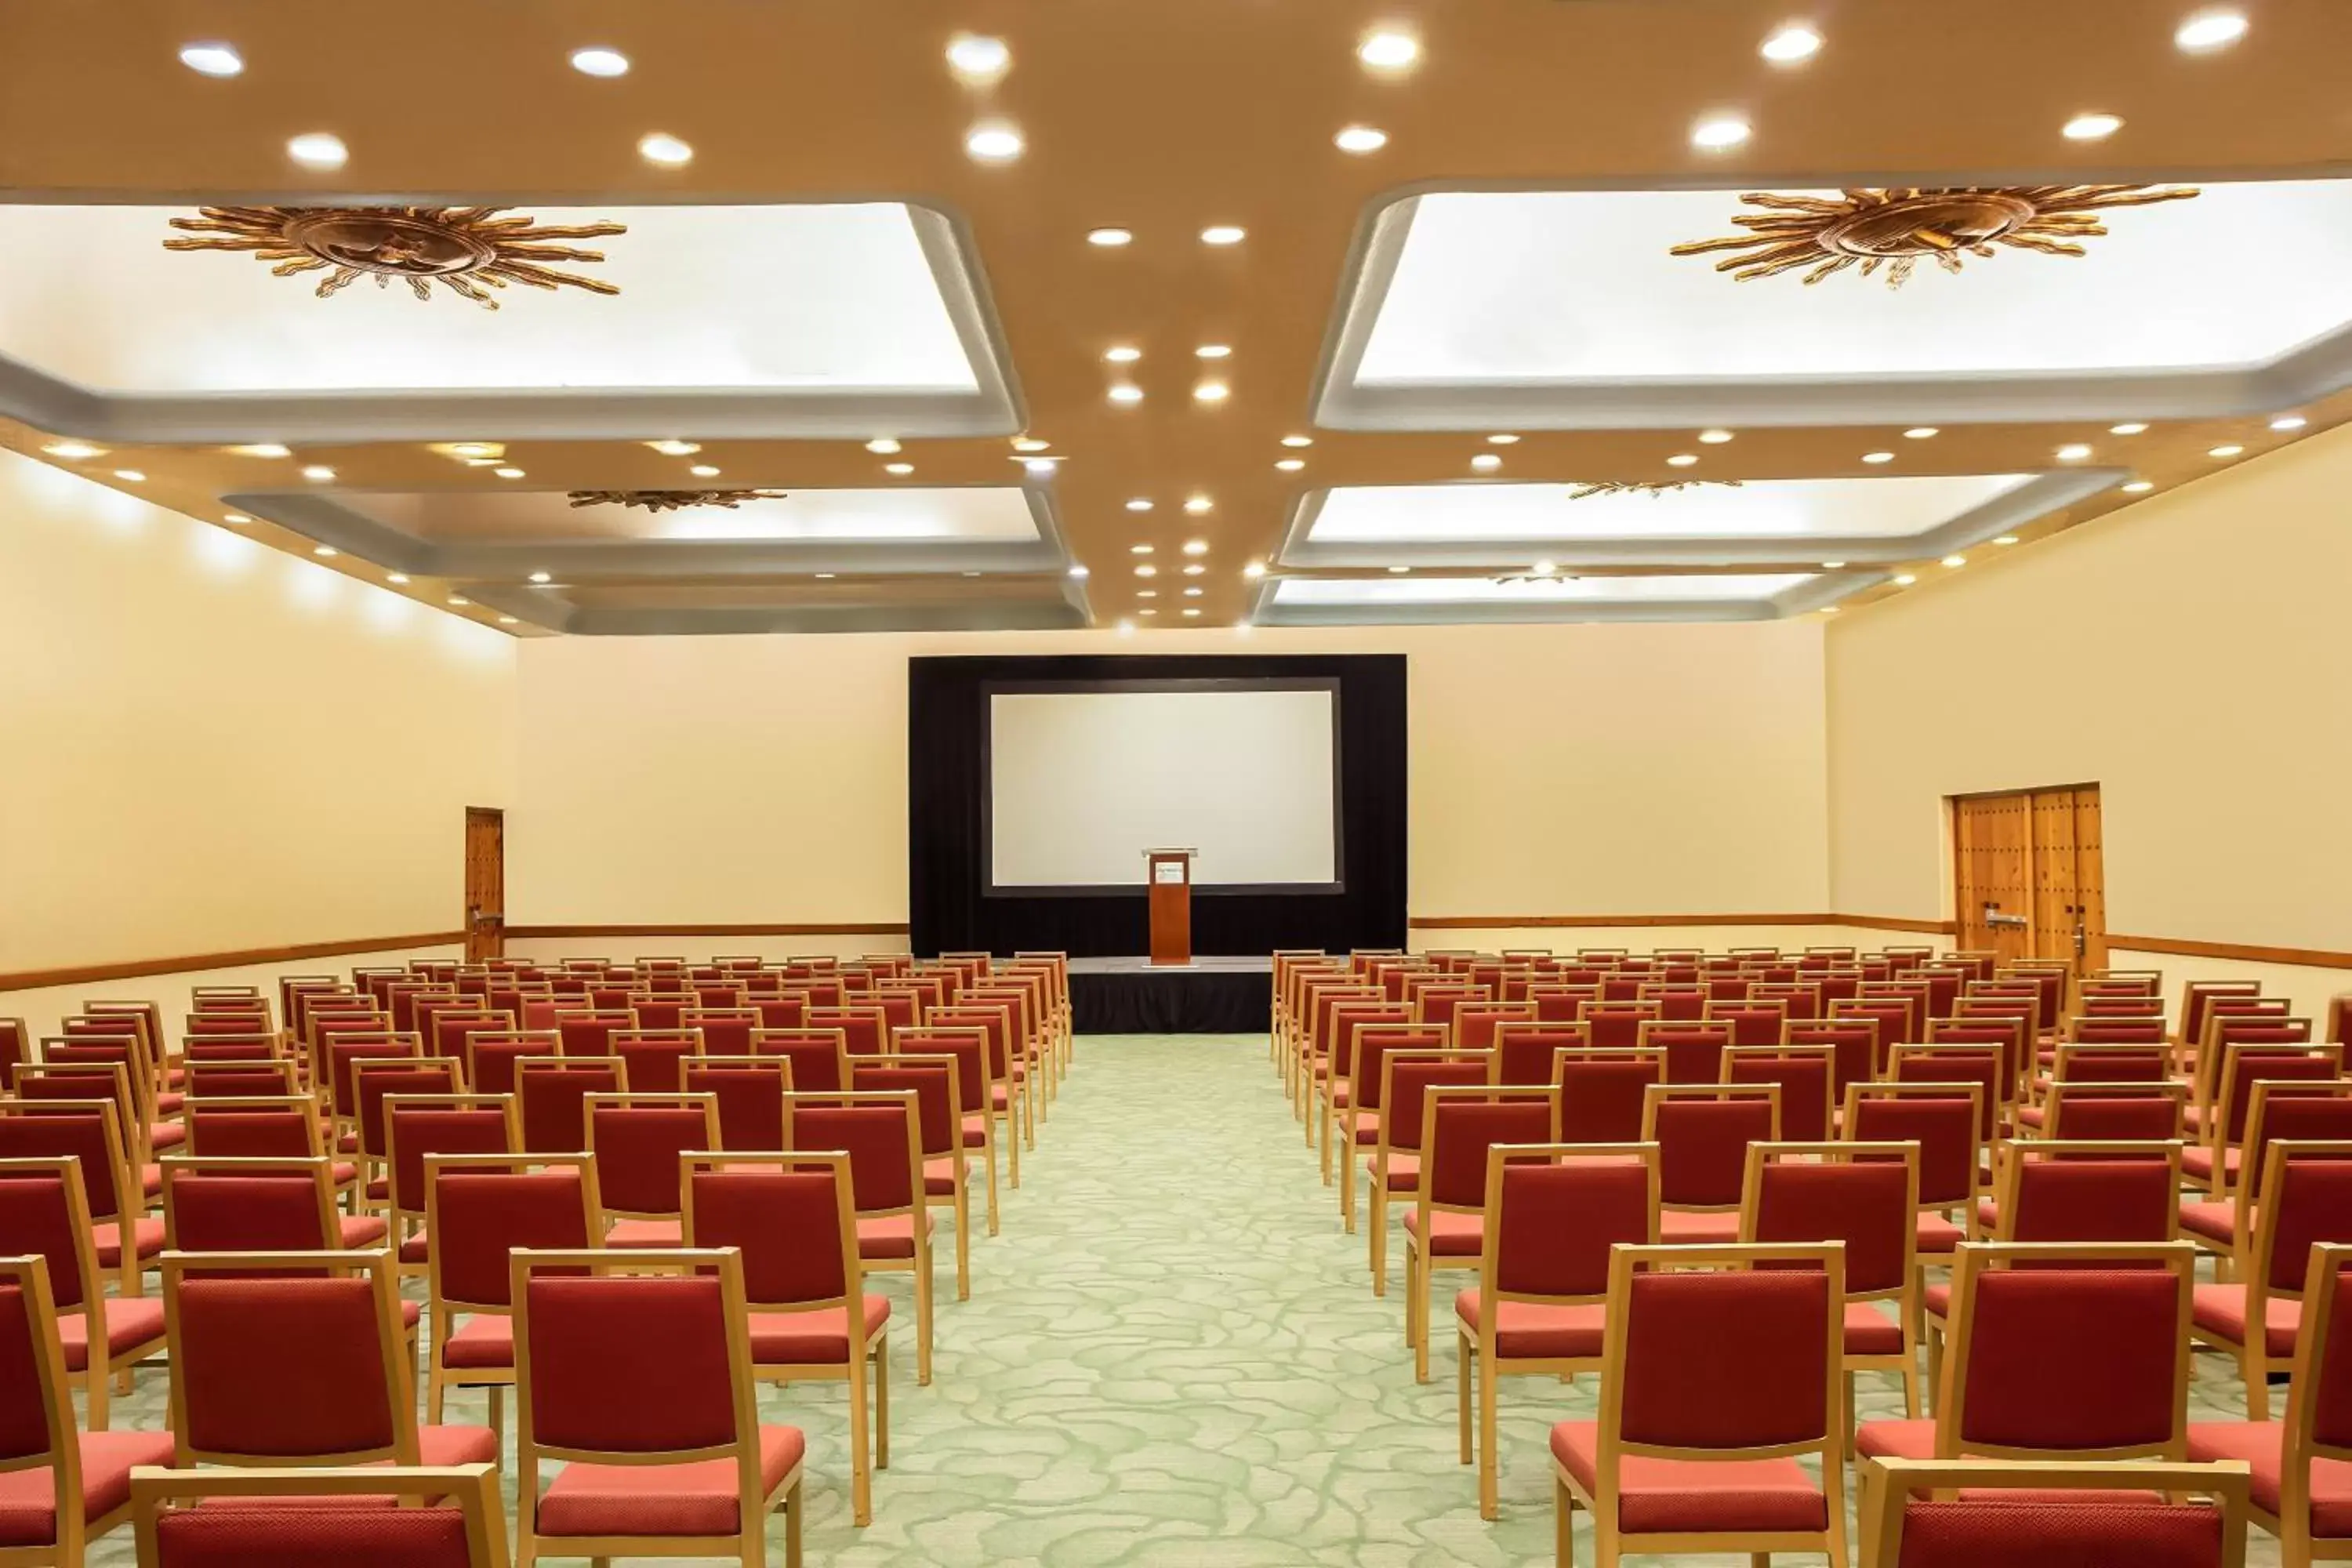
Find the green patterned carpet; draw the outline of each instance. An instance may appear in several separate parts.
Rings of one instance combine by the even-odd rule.
[[[1391,1294],[1371,1297],[1362,1236],[1347,1237],[1265,1058],[1264,1037],[1087,1037],[994,1238],[976,1239],[971,1300],[953,1302],[951,1239],[942,1231],[935,1384],[915,1385],[910,1302],[904,1276],[893,1279],[892,1468],[877,1475],[872,1526],[850,1523],[840,1385],[766,1389],[761,1415],[807,1430],[808,1561],[853,1568],[966,1568],[1034,1563],[1051,1568],[1455,1568],[1549,1563],[1553,1531],[1546,1434],[1550,1420],[1591,1414],[1595,1388],[1538,1378],[1507,1379],[1502,1398],[1501,1520],[1489,1525],[1476,1515],[1475,1472],[1456,1463],[1451,1309],[1437,1317],[1431,1383],[1415,1385],[1402,1335],[1401,1247],[1391,1247]],[[2239,1388],[2227,1364],[2199,1355],[2192,1419],[2237,1418]],[[120,1426],[162,1426],[166,1374],[154,1366],[116,1411]],[[1866,1378],[1863,1416],[1901,1414],[1893,1379]],[[98,1547],[96,1563],[130,1563],[127,1530]],[[481,1420],[481,1402],[453,1395],[450,1420]],[[2249,1562],[2276,1563],[2274,1542],[2256,1534]],[[771,1528],[772,1562],[782,1563],[781,1532]]]

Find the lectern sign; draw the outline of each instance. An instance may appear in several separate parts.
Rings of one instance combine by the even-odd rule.
[[[1146,850],[1149,876],[1150,953],[1153,965],[1182,965],[1191,963],[1190,904],[1192,864],[1197,849],[1179,847]]]

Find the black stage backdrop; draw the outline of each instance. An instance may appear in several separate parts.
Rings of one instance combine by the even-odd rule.
[[[990,895],[985,828],[990,683],[1013,681],[1092,682],[1321,678],[1339,680],[1341,886],[1338,891],[1194,891],[1192,912],[1193,950],[1202,954],[1266,954],[1277,948],[1399,947],[1404,942],[1406,905],[1406,665],[1402,655],[1368,656],[1102,656],[912,658],[909,662],[909,937],[913,952],[1048,950],[1087,957],[1139,955],[1148,952],[1147,889],[1101,895]]]

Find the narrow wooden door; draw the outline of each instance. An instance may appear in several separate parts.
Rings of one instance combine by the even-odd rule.
[[[2078,976],[2106,963],[2100,792],[2092,784],[1958,797],[1953,799],[1956,903],[1960,946],[1997,953],[2003,963],[2027,957],[2063,959]]]
[[[2028,795],[2000,795],[1957,798],[1953,803],[1958,943],[1964,950],[1996,952],[2003,964],[2032,954],[2032,834]]]
[[[466,942],[467,961],[477,963],[503,955],[503,812],[496,808],[467,808],[465,846]]]

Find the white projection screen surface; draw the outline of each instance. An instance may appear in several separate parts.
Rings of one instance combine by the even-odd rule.
[[[989,767],[990,883],[995,889],[1129,889],[1146,885],[1145,850],[1161,847],[1194,847],[1196,887],[1336,887],[1339,879],[1335,684],[991,691]]]

